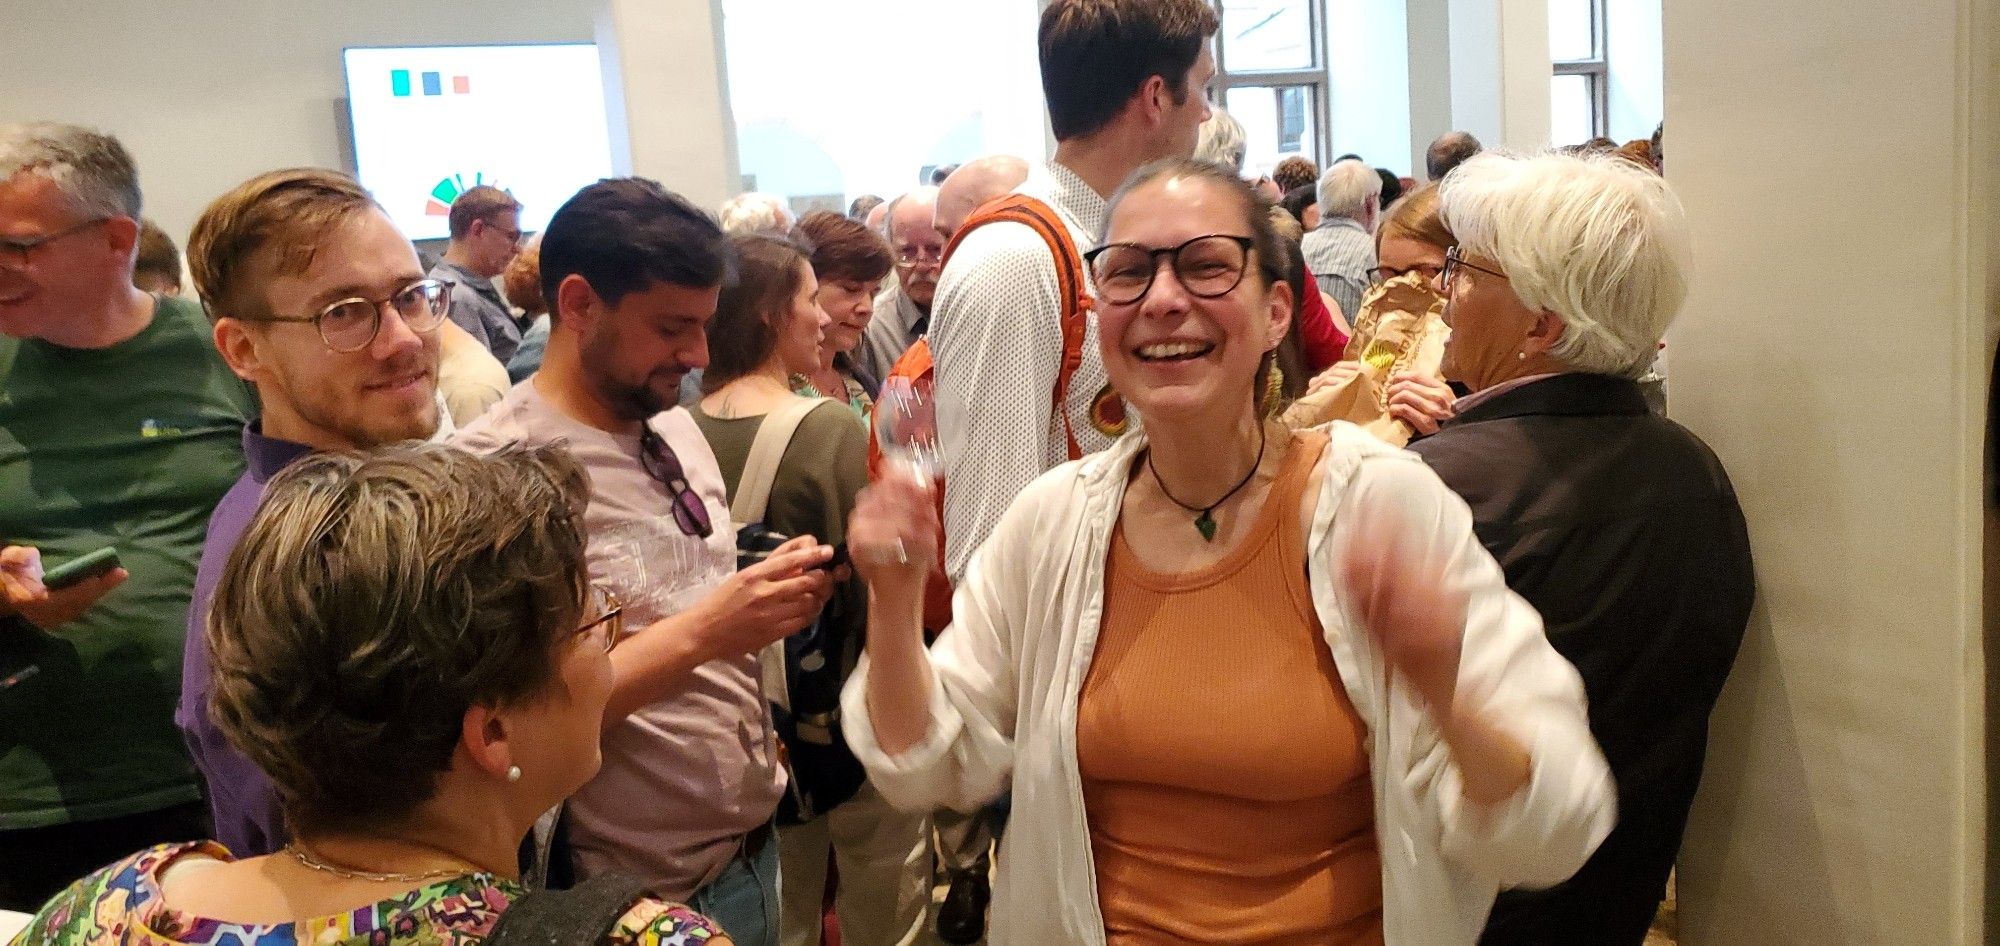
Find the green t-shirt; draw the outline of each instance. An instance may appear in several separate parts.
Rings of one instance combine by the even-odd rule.
[[[240,432],[253,411],[251,391],[229,371],[214,348],[208,322],[194,302],[162,296],[148,328],[109,349],[82,350],[0,336],[0,543],[38,547],[47,568],[105,546],[115,547],[131,578],[78,619],[50,634],[18,618],[0,618],[0,677],[33,665],[39,672],[0,694],[0,831],[137,814],[200,799],[197,779],[173,720],[192,585],[211,510],[244,469]]]

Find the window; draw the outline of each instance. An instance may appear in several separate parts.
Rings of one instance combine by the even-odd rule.
[[[1549,37],[1553,68],[1551,91],[1551,145],[1562,146],[1580,144],[1594,137],[1609,135],[1608,96],[1609,79],[1604,0],[1548,0]]]
[[[1302,155],[1322,164],[1326,163],[1327,76],[1321,32],[1325,21],[1324,0],[1214,0],[1222,23],[1217,51],[1216,99],[1246,130],[1245,174],[1263,174],[1285,156]]]

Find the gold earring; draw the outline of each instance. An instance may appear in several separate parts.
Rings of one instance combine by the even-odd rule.
[[[1267,380],[1260,404],[1261,416],[1267,419],[1277,413],[1283,397],[1284,376],[1281,368],[1273,363],[1267,373]]]

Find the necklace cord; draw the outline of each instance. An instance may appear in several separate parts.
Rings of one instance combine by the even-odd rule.
[[[1237,484],[1213,503],[1205,507],[1193,505],[1182,501],[1173,495],[1160,476],[1153,464],[1153,454],[1149,448],[1146,457],[1147,469],[1153,476],[1163,495],[1186,511],[1198,513],[1201,518],[1209,518],[1214,510],[1232,497],[1246,486],[1254,477],[1261,465],[1268,439],[1261,421],[1258,425],[1259,443],[1256,459]]]

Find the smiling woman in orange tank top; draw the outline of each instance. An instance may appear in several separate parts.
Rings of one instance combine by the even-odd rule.
[[[917,623],[936,517],[921,485],[890,479],[862,496],[848,537],[871,591],[869,656],[846,691],[848,737],[883,795],[897,805],[969,808],[1008,788],[1015,796],[993,904],[992,943],[1471,946],[1500,886],[1555,883],[1578,869],[1614,817],[1603,759],[1589,738],[1578,681],[1472,535],[1466,509],[1416,460],[1344,425],[1293,432],[1268,421],[1262,394],[1293,309],[1265,202],[1233,175],[1188,160],[1143,167],[1112,199],[1103,244],[1085,255],[1096,287],[1098,344],[1111,379],[1143,423],[1106,452],[1054,470],[1026,489],[975,557],[954,601],[953,623],[927,652]]]

